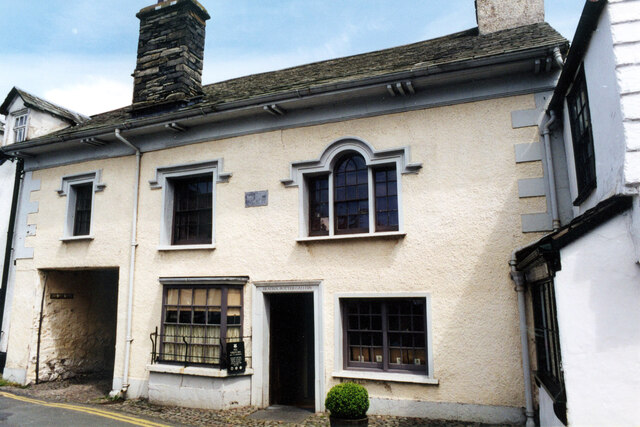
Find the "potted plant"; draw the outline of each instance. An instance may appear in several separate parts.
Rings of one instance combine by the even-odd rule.
[[[369,399],[367,390],[362,386],[358,384],[347,382],[333,386],[327,395],[325,402],[326,409],[330,411],[330,424],[332,427],[355,426],[368,426],[368,420],[366,413],[369,407]]]

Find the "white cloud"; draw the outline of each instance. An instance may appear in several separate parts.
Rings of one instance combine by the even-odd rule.
[[[112,80],[104,77],[93,77],[89,76],[85,81],[78,83],[68,83],[44,92],[43,97],[52,102],[81,113],[91,115],[119,108],[130,104],[132,96],[132,88],[128,85],[116,80]]]

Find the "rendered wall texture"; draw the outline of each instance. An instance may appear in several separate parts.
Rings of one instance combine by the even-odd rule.
[[[250,276],[250,283],[245,286],[244,335],[251,335],[252,281],[284,280],[321,280],[324,291],[323,331],[326,389],[339,380],[333,377],[334,292],[427,292],[431,294],[434,374],[440,385],[370,382],[366,384],[372,397],[519,407],[524,405],[516,297],[506,265],[512,249],[536,239],[540,235],[520,233],[520,214],[539,208],[538,202],[518,199],[517,179],[540,176],[539,165],[515,165],[514,144],[538,141],[537,127],[511,129],[511,111],[536,108],[533,95],[519,96],[252,135],[145,153],[142,158],[137,254],[133,310],[133,339],[130,370],[131,382],[147,381],[150,352],[149,335],[160,322],[162,290],[157,277],[184,276]],[[129,156],[37,171],[33,177],[42,181],[42,188],[30,196],[39,202],[40,211],[28,219],[38,226],[36,236],[27,239],[27,246],[35,246],[35,259],[18,262],[17,301],[30,301],[39,288],[37,269],[71,267],[120,267],[115,376],[122,378],[134,157]],[[290,162],[318,158],[328,144],[343,137],[358,137],[378,150],[411,146],[411,161],[424,163],[419,174],[401,176],[405,237],[392,240],[368,239],[298,243],[298,188],[285,188],[279,180],[289,177]],[[152,190],[147,182],[154,178],[157,167],[224,158],[224,171],[234,173],[229,182],[216,184],[216,250],[180,251],[158,251],[163,190]],[[105,190],[95,194],[94,240],[61,243],[66,200],[55,192],[63,175],[101,169]],[[20,354],[23,343],[13,327],[27,326],[17,318],[33,318],[33,309],[14,309],[11,339],[15,339],[15,355],[10,354],[9,367],[26,366],[26,355]],[[269,190],[269,206],[244,208],[245,191]]]

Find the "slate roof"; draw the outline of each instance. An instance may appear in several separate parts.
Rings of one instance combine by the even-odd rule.
[[[19,95],[23,100],[26,106],[32,108],[47,112],[75,124],[80,124],[90,120],[90,118],[81,114],[57,105],[29,93],[16,87],[13,87],[0,107],[0,113],[6,115],[8,114],[8,109],[9,105],[16,95]]]
[[[462,63],[471,60],[492,58],[505,54],[523,52],[534,49],[560,47],[564,52],[568,47],[568,41],[546,23],[538,23],[479,36],[477,27],[442,37],[407,45],[362,54],[303,65],[276,71],[251,75],[203,86],[204,96],[200,101],[171,111],[170,113],[196,111],[238,101],[259,102],[261,98],[298,91],[303,92],[315,87],[355,84],[364,79],[391,77],[396,74]],[[130,106],[93,116],[80,125],[64,129],[41,138],[57,137],[119,125],[130,125],[138,121]]]

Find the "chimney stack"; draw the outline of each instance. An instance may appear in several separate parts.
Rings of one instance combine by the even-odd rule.
[[[544,21],[544,0],[475,0],[476,16],[480,34],[486,34],[498,31],[531,24],[539,23]]]
[[[156,109],[171,104],[181,103],[202,95],[202,84],[201,80],[205,37],[205,21],[211,17],[197,0],[169,0],[159,2],[151,6],[141,9],[136,16],[140,19],[140,27],[136,69],[133,74],[134,80],[133,107],[136,111],[152,107]]]

